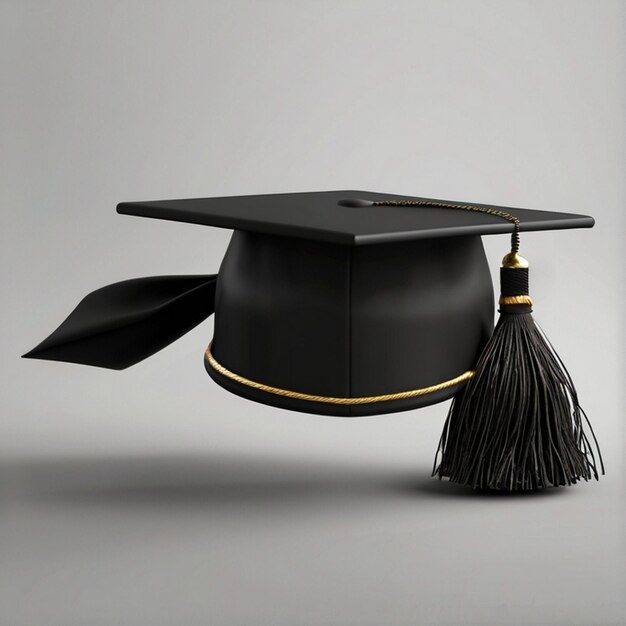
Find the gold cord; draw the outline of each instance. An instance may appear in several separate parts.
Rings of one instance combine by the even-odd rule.
[[[518,295],[516,296],[508,296],[499,298],[499,305],[533,305],[533,300],[527,295]]]
[[[511,252],[516,254],[519,250],[519,229],[521,222],[519,218],[509,212],[501,210],[473,205],[456,203],[449,203],[431,200],[382,200],[373,202],[373,206],[391,206],[398,207],[411,206],[434,207],[463,210],[491,215],[508,221],[514,225],[514,231],[511,237]]]
[[[275,387],[254,381],[234,373],[223,366],[216,360],[211,351],[212,341],[207,348],[205,355],[206,360],[213,369],[223,376],[240,384],[265,392],[290,398],[314,402],[344,405],[358,405],[414,398],[452,387],[468,380],[474,375],[474,371],[468,371],[452,379],[427,387],[401,392],[381,395],[358,397],[337,397],[316,395],[298,392]]]

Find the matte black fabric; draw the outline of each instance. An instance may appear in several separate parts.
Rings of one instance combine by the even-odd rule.
[[[337,397],[357,397],[395,393],[434,385],[454,378],[473,368],[482,348],[493,328],[493,293],[491,279],[480,237],[463,237],[352,248],[335,244],[235,231],[220,270],[216,296],[213,356],[229,371],[259,383],[308,394]],[[228,380],[206,367],[217,383],[243,396],[275,406],[330,415],[358,415],[377,414],[425,406],[452,396],[458,388],[401,401],[346,406],[288,399]]]
[[[124,369],[154,354],[190,330],[213,312],[217,275],[203,275],[199,276],[162,276],[133,279],[106,286],[87,295],[61,325],[46,339],[23,357],[78,363],[118,370]]]
[[[119,203],[118,213],[270,234],[350,245],[369,245],[414,240],[503,233],[513,232],[513,225],[499,217],[479,213],[435,207],[402,206],[373,206],[373,201],[392,200],[433,200],[425,198],[363,191],[337,191],[169,200]],[[510,211],[521,220],[520,231],[552,230],[592,227],[595,221],[590,216],[504,207],[479,203],[481,207]],[[445,203],[456,201],[434,200]]]

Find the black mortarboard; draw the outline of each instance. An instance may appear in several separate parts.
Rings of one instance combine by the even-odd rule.
[[[325,192],[119,203],[118,213],[234,229],[232,239],[217,275],[134,279],[103,288],[87,296],[55,332],[26,356],[122,369],[155,353],[215,311],[215,334],[205,354],[206,370],[217,383],[240,396],[286,409],[338,416],[373,415],[421,407],[455,397],[440,445],[442,457],[434,473],[477,487],[528,489],[572,482],[597,475],[592,447],[581,429],[585,419],[567,373],[532,321],[527,266],[518,253],[520,231],[592,227],[594,220],[587,216],[356,191]],[[493,287],[480,235],[512,233],[512,247],[503,264],[499,324],[493,336]]]

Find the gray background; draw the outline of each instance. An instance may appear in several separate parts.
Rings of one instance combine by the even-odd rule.
[[[624,210],[626,203],[626,4],[622,2],[397,2],[37,2],[1,1],[1,208],[2,349],[0,356],[0,622],[4,625],[181,624],[328,625],[473,624],[624,624],[623,486]],[[49,333],[87,292],[111,282],[142,275],[216,271],[231,233],[215,229],[117,216],[113,207],[122,200],[354,188],[594,214],[598,225],[594,230],[526,234],[521,245],[530,261],[537,317],[569,366],[605,452],[608,474],[601,482],[535,496],[481,497],[427,477],[447,406],[354,421],[303,415],[257,405],[228,394],[206,377],[201,358],[212,331],[210,320],[153,358],[121,373],[17,358]],[[506,236],[485,242],[493,269],[506,249]]]

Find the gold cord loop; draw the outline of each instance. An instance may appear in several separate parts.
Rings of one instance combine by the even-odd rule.
[[[393,206],[397,207],[410,206],[435,207],[463,210],[491,215],[508,221],[514,225],[514,231],[511,237],[511,253],[517,253],[519,250],[519,229],[521,222],[519,218],[509,212],[501,210],[473,205],[456,203],[449,203],[427,200],[382,200],[373,202],[373,206]]]
[[[254,381],[234,373],[223,366],[215,359],[211,351],[212,342],[206,349],[205,356],[207,363],[216,371],[223,376],[238,383],[264,392],[286,397],[313,402],[343,405],[358,405],[414,398],[455,386],[468,380],[474,375],[474,371],[468,371],[452,379],[427,387],[389,394],[358,397],[337,397],[316,395],[298,392],[275,387]]]

